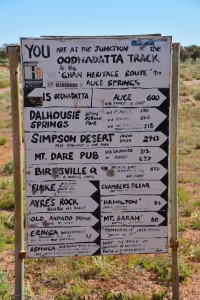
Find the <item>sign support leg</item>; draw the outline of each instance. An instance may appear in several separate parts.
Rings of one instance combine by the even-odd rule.
[[[171,164],[170,168],[171,174],[170,176],[171,180],[171,184],[170,189],[171,187],[171,238],[172,258],[172,288],[173,300],[179,300],[179,278],[178,255],[178,207],[177,184],[177,138],[178,108],[179,86],[178,76],[179,72],[179,65],[180,43],[173,43],[172,64],[172,86],[171,117],[171,136],[170,141],[171,146],[170,151],[171,151],[170,164]]]
[[[14,209],[15,217],[15,300],[24,300],[24,263],[23,259],[24,249],[24,237],[23,214],[23,192],[22,159],[22,142],[21,119],[20,90],[19,87],[19,46],[8,46],[7,48],[9,60],[10,70],[11,101],[12,107],[12,119],[13,141],[13,147],[14,169],[14,203],[15,211]]]

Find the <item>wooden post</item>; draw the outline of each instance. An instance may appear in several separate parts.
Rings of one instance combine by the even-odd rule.
[[[24,300],[24,263],[23,259],[24,247],[24,241],[23,202],[23,177],[22,173],[23,169],[22,164],[22,142],[21,119],[20,90],[19,85],[19,46],[8,46],[7,48],[9,60],[10,70],[10,82],[11,94],[12,116],[13,143],[14,172],[14,208],[15,218],[15,300]]]
[[[171,163],[170,169],[171,175],[170,173],[171,185],[170,184],[171,191],[171,237],[172,259],[172,286],[173,300],[179,300],[179,274],[178,251],[178,200],[177,177],[177,140],[178,118],[178,109],[179,87],[179,82],[178,78],[179,74],[179,66],[180,44],[178,43],[173,43],[172,64],[172,92],[171,97],[172,95],[171,106],[171,128],[170,145],[171,145],[170,149],[171,153],[170,158],[170,165]]]

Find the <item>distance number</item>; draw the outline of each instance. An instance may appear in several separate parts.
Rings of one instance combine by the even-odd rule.
[[[151,95],[151,94],[147,96],[147,101],[157,101],[161,98],[160,97],[159,95]]]

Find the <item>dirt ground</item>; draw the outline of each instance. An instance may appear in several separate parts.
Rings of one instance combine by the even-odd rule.
[[[0,71],[6,71],[10,68],[7,66],[0,65]]]
[[[13,155],[13,149],[12,144],[13,146],[12,140],[12,136],[11,132],[7,132],[6,136],[7,140],[7,143],[5,145],[1,145],[0,148],[0,175],[4,175],[2,173],[4,165],[6,164],[4,163],[12,159]],[[1,135],[1,129],[0,131],[0,137]]]
[[[191,81],[187,80],[189,81],[184,81],[184,84],[188,86],[190,86],[198,84],[200,85],[200,80],[189,80]]]

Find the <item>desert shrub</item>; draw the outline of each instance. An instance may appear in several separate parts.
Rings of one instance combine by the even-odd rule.
[[[5,145],[7,143],[7,139],[4,137],[0,137],[0,145]]]
[[[166,295],[166,291],[160,290],[159,291],[153,292],[152,297],[152,299],[150,300],[160,300],[164,299],[164,298]]]
[[[4,166],[3,171],[6,175],[10,175],[14,173],[14,164],[13,160],[11,160],[7,162]]]
[[[14,192],[12,191],[7,191],[2,194],[0,194],[0,209],[9,210],[14,208]]]
[[[9,177],[5,177],[0,180],[0,209],[5,209],[5,210],[9,209],[13,209],[14,207],[14,192],[13,177],[11,176]]]
[[[194,95],[194,99],[198,101],[200,101],[200,90],[199,90],[195,92]]]
[[[190,259],[193,261],[200,262],[200,244],[196,245],[198,246],[191,247],[190,252]]]
[[[178,189],[178,202],[180,205],[184,205],[188,204],[188,203],[190,199],[190,194],[186,191],[184,187],[179,186]]]
[[[2,271],[0,269],[0,299],[5,300],[10,299],[11,293],[11,288],[10,283],[9,285],[7,281],[6,274]]]

